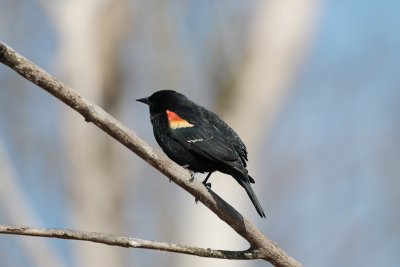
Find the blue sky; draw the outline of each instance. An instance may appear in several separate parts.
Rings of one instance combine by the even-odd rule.
[[[400,162],[398,146],[400,137],[399,114],[400,92],[400,2],[395,0],[377,1],[348,0],[344,1],[325,1],[315,36],[307,55],[293,82],[293,92],[282,109],[263,147],[266,154],[259,154],[257,161],[266,164],[257,172],[265,172],[271,177],[279,177],[286,186],[277,190],[264,186],[269,213],[272,218],[267,230],[271,238],[307,266],[395,266],[399,261],[399,228],[400,214],[397,206],[400,186],[398,177]],[[67,221],[66,195],[63,182],[66,178],[62,163],[63,157],[59,129],[61,114],[65,108],[56,99],[20,77],[4,66],[0,66],[0,138],[13,164],[17,179],[32,204],[44,227],[66,227]],[[228,10],[212,1],[190,1],[183,10],[174,9],[175,1],[166,12],[171,16],[171,24],[180,28],[177,41],[184,42],[188,69],[180,77],[188,87],[210,86],[211,81],[201,81],[206,75],[207,40],[213,27],[226,27],[227,17],[242,10],[244,19],[251,18],[252,8],[236,0]],[[0,5],[11,12],[0,12],[0,38],[33,61],[51,72],[55,69],[52,62],[58,43],[54,32],[42,10],[32,1],[0,0]],[[15,266],[26,266],[25,258],[17,256],[18,243],[11,237],[0,237],[0,251],[6,251],[8,261]],[[126,47],[127,58],[145,60],[144,55],[152,55],[150,50],[143,54],[148,43],[146,31],[142,29],[137,36],[143,38],[134,46]],[[199,91],[184,89],[204,102],[204,106],[212,106],[213,89]],[[68,241],[52,241],[69,264],[70,262]],[[133,77],[151,75],[154,58],[150,58],[148,66],[129,74]],[[134,81],[135,87],[155,86],[159,81]],[[128,116],[136,107],[127,107],[124,113],[127,124],[136,125]],[[135,129],[153,143],[150,129]],[[230,46],[231,59],[237,57],[234,50],[241,48],[238,44]],[[143,263],[151,262],[152,252],[145,252]],[[0,208],[0,222],[7,220]],[[132,90],[125,95],[134,98],[136,92]],[[251,1],[252,6],[259,1]],[[268,181],[268,185],[277,183]]]

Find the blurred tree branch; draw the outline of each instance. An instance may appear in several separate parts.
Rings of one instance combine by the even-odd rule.
[[[56,68],[57,76],[71,87],[80,89],[80,93],[103,108],[116,117],[122,112],[120,103],[124,86],[122,63],[119,55],[125,39],[129,35],[127,31],[132,24],[125,19],[134,17],[129,6],[130,1],[122,0],[89,1],[73,0],[67,1],[35,0],[42,8],[59,41],[51,61]],[[60,126],[60,141],[62,145],[66,178],[64,187],[67,195],[66,201],[69,211],[73,211],[68,217],[74,229],[90,229],[101,232],[104,228],[113,233],[126,226],[122,201],[124,193],[127,173],[130,169],[122,166],[128,153],[123,153],[117,142],[94,127],[89,127],[80,121],[77,113],[65,108],[61,114],[63,118]],[[71,257],[76,267],[97,266],[127,266],[127,258],[121,250],[110,249],[104,246],[89,246],[81,242],[72,242],[71,247]],[[95,224],[96,229],[89,228]],[[82,79],[83,72],[86,78]],[[96,189],[92,190],[95,183]]]
[[[70,88],[63,84],[54,77],[3,43],[0,43],[0,61],[14,70],[22,76],[45,90],[81,114],[87,122],[91,122],[106,132],[161,172],[178,185],[194,196],[250,243],[250,248],[246,252],[246,257],[261,259],[267,260],[275,266],[303,266],[298,262],[292,258],[266,236],[252,223],[212,191],[208,189],[199,181],[195,179],[191,179],[189,172],[169,159],[162,153],[148,144],[120,122],[99,107],[85,99]],[[22,229],[14,231],[1,227],[3,233],[13,234],[30,231],[33,233],[40,233],[35,229],[20,228]],[[54,234],[58,231],[68,231],[66,230],[42,230],[42,235],[48,231],[46,236],[52,234],[60,238],[65,236]],[[76,238],[72,239],[87,240],[81,236],[82,232],[67,232],[77,234]],[[100,236],[107,237],[112,239],[117,237],[103,234],[97,234],[97,238]],[[157,243],[167,247],[175,245],[161,243]],[[204,254],[192,252],[193,255],[203,256]],[[215,253],[223,253],[222,251],[215,251]],[[208,249],[199,249],[204,252]],[[239,250],[238,254],[245,253]],[[182,246],[181,249],[189,248]],[[92,235],[95,241],[96,237]]]

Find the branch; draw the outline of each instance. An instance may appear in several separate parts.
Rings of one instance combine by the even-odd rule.
[[[22,76],[45,90],[81,114],[87,122],[91,122],[100,128],[157,169],[178,185],[191,194],[200,201],[231,227],[240,235],[248,241],[253,252],[258,254],[258,258],[266,260],[276,266],[303,266],[298,262],[292,258],[261,232],[257,227],[211,190],[205,187],[201,182],[196,179],[191,179],[189,172],[169,159],[161,152],[151,146],[139,137],[120,122],[96,105],[88,101],[70,88],[66,86],[54,77],[6,45],[0,42],[0,61],[14,70]]]
[[[93,232],[80,231],[65,229],[34,228],[25,226],[7,225],[0,225],[0,234],[8,234],[45,237],[95,242],[113,246],[149,249],[172,252],[198,256],[202,257],[226,259],[242,259],[240,260],[259,259],[258,255],[250,250],[246,251],[236,251],[214,250],[207,248],[201,248],[168,243],[142,239],[117,236],[113,234],[109,234]]]

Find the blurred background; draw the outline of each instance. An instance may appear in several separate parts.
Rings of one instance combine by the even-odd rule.
[[[255,190],[267,215],[266,221],[259,217],[244,191],[228,176],[215,173],[211,179],[214,191],[250,219],[283,249],[306,266],[397,266],[400,259],[400,149],[400,2],[396,0],[371,1],[351,0],[188,1],[92,0],[0,0],[0,39],[120,120],[152,145],[158,147],[153,136],[147,107],[135,100],[161,89],[175,89],[217,113],[235,129],[248,147],[250,173],[256,179]],[[160,173],[49,94],[21,77],[4,65],[0,65],[0,223],[94,231],[203,247],[238,250],[247,249],[247,243],[201,204],[196,205],[193,197],[164,177]],[[118,248],[84,242],[0,235],[0,266],[271,266],[263,261],[223,261],[147,250]]]

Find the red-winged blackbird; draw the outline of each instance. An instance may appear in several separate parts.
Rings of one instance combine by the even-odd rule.
[[[260,216],[265,218],[265,214],[250,184],[255,182],[253,178],[249,176],[246,168],[247,154],[246,148],[237,133],[215,114],[203,107],[193,102],[183,95],[172,90],[161,90],[148,97],[136,100],[149,105],[151,122],[153,126],[153,130],[156,140],[167,156],[180,165],[185,167],[192,171],[201,173],[208,172],[206,179],[202,182],[207,186],[211,186],[207,182],[212,172],[219,171],[232,176],[246,191]]]

